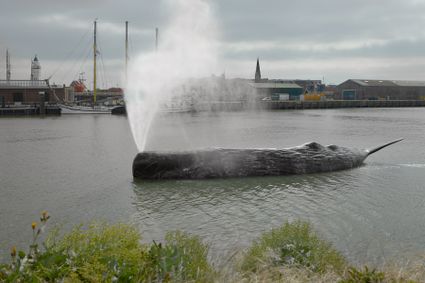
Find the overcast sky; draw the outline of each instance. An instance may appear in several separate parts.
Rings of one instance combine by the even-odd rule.
[[[254,78],[256,58],[260,57],[263,77],[289,79],[324,79],[326,83],[340,83],[349,78],[425,80],[425,0],[281,0],[265,1],[243,0],[218,0],[210,2],[220,34],[220,72],[225,72],[227,77]],[[41,0],[33,1],[11,0],[0,0],[0,78],[5,79],[5,53],[7,47],[11,53],[12,79],[28,79],[30,75],[30,60],[36,53],[41,63],[43,79],[52,76],[52,82],[69,84],[71,80],[78,78],[79,72],[86,72],[87,83],[91,83],[91,49],[93,20],[98,17],[98,37],[102,58],[99,62],[101,85],[107,87],[119,85],[122,77],[124,54],[124,21],[130,21],[130,58],[141,52],[152,52],[155,44],[155,27],[165,28],[172,11],[160,0],[108,0],[104,1],[96,0]]]

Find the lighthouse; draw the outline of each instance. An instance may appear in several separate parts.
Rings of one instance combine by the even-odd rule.
[[[37,57],[37,55],[35,55],[35,56],[31,63],[31,80],[40,80],[41,67],[39,61]]]

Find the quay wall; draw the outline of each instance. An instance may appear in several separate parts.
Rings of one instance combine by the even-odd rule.
[[[262,109],[276,110],[293,109],[321,109],[344,108],[362,108],[395,107],[425,107],[425,100],[331,100],[327,101],[261,101],[259,105]]]
[[[0,108],[0,117],[3,116],[36,116],[40,115],[40,107],[6,107],[4,108]],[[45,109],[45,115],[61,115],[61,108],[56,106],[46,106]]]

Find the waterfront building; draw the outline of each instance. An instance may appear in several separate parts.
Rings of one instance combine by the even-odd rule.
[[[290,81],[302,87],[304,93],[320,93],[324,91],[325,90],[325,86],[322,82],[321,80],[301,79],[297,79]]]
[[[337,99],[350,100],[425,100],[425,81],[388,80],[378,80],[356,79],[350,79],[336,86],[336,95]]]
[[[255,77],[253,81],[249,82],[249,85],[255,90],[257,97],[261,100],[300,100],[300,98],[303,93],[303,87],[292,81],[276,80],[263,79],[261,76],[259,58],[257,58]]]
[[[262,82],[258,83],[254,82],[250,84],[256,91],[258,97],[263,100],[299,100],[301,95],[303,94],[303,88],[295,83],[287,82],[282,82],[268,81],[266,82]]]
[[[40,92],[46,92],[46,101],[50,103],[55,103],[59,100],[66,100],[67,94],[68,92],[66,86],[50,85],[49,87],[47,80],[0,80],[0,100],[4,101],[6,105],[29,105],[38,104],[40,101]]]
[[[45,92],[45,101],[49,103],[56,103],[60,100],[67,100],[68,90],[64,85],[60,86],[56,85],[49,85],[48,80],[40,80],[41,70],[41,66],[36,54],[34,58],[31,62],[31,71],[29,80],[11,80],[11,71],[10,56],[7,49],[6,56],[6,80],[0,80],[0,100],[2,104],[9,105],[31,105],[40,103],[40,92]]]

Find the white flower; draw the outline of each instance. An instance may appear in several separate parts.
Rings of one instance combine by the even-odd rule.
[[[19,271],[22,272],[26,266],[28,261],[28,257],[26,255],[22,260],[20,266]]]

